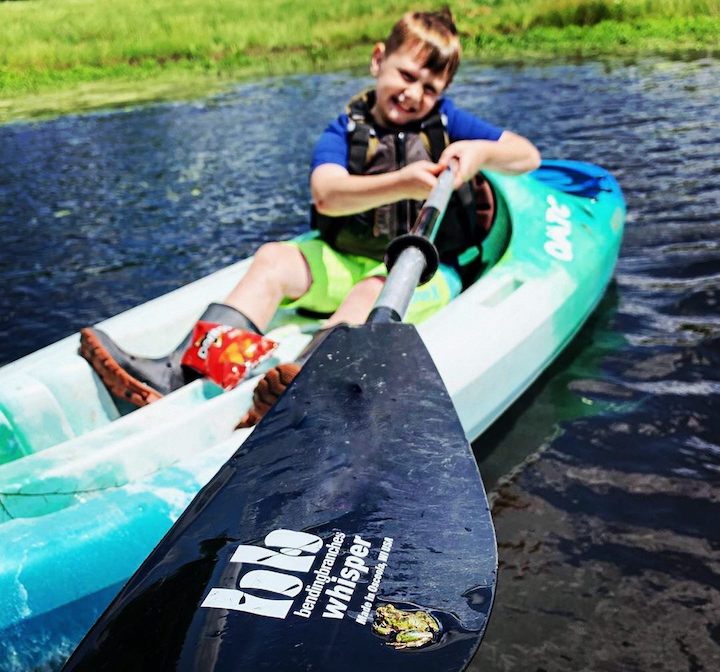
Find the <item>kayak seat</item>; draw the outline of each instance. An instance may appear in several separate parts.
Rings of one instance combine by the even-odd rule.
[[[476,197],[476,213],[478,228],[485,233],[483,240],[487,235],[492,227],[495,216],[495,196],[490,184],[480,172],[472,179]]]
[[[504,253],[510,241],[511,233],[511,225],[508,207],[503,197],[495,190],[490,182],[480,173],[473,179],[476,197],[476,212],[478,228],[480,234],[479,245],[468,250],[459,256],[459,261],[465,290],[498,262]]]

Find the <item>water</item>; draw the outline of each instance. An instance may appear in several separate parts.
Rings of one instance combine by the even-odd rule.
[[[487,671],[654,670],[720,670],[720,451],[719,380],[720,202],[720,65],[717,61],[647,62],[516,68],[466,67],[453,85],[453,98],[487,119],[533,138],[546,157],[588,159],[613,170],[627,194],[629,220],[616,278],[600,308],[573,344],[519,402],[474,447],[492,498],[501,562],[499,589],[487,637],[470,669]],[[250,84],[211,100],[0,127],[0,362],[5,362],[245,256],[264,240],[293,235],[307,228],[307,165],[314,137],[360,86],[356,75],[343,73],[327,76],[293,77]]]

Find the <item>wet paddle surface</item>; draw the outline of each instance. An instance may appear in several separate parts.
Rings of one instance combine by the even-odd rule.
[[[720,65],[713,60],[687,63],[596,64],[515,69],[466,68],[453,86],[453,98],[482,116],[534,138],[547,158],[585,159],[609,168],[623,185],[630,216],[615,281],[594,317],[565,354],[474,447],[494,505],[501,568],[498,593],[488,632],[471,670],[715,670],[720,656],[720,525],[719,366],[720,210]],[[0,362],[6,362],[247,255],[262,241],[295,234],[307,228],[307,163],[315,136],[359,86],[352,74],[271,80],[247,85],[214,100],[0,127],[0,280]]]

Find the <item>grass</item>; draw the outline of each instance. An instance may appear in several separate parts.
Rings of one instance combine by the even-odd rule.
[[[372,42],[382,38],[401,13],[410,8],[437,8],[445,2],[370,1],[300,0],[102,0],[0,0],[0,122],[154,100],[178,99],[206,94],[245,78],[284,73],[322,71],[364,65]],[[671,56],[719,55],[720,0],[529,0],[525,2],[457,0],[451,4],[462,36],[465,57],[490,62],[562,59],[583,57],[660,55]]]

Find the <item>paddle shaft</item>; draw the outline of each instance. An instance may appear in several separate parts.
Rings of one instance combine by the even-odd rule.
[[[438,181],[422,208],[410,232],[392,241],[386,256],[389,274],[382,291],[368,319],[368,323],[395,321],[401,321],[406,312],[414,291],[418,285],[428,281],[434,274],[437,269],[439,260],[434,241],[443,218],[453,191],[454,177],[454,167],[450,166],[439,176]]]

